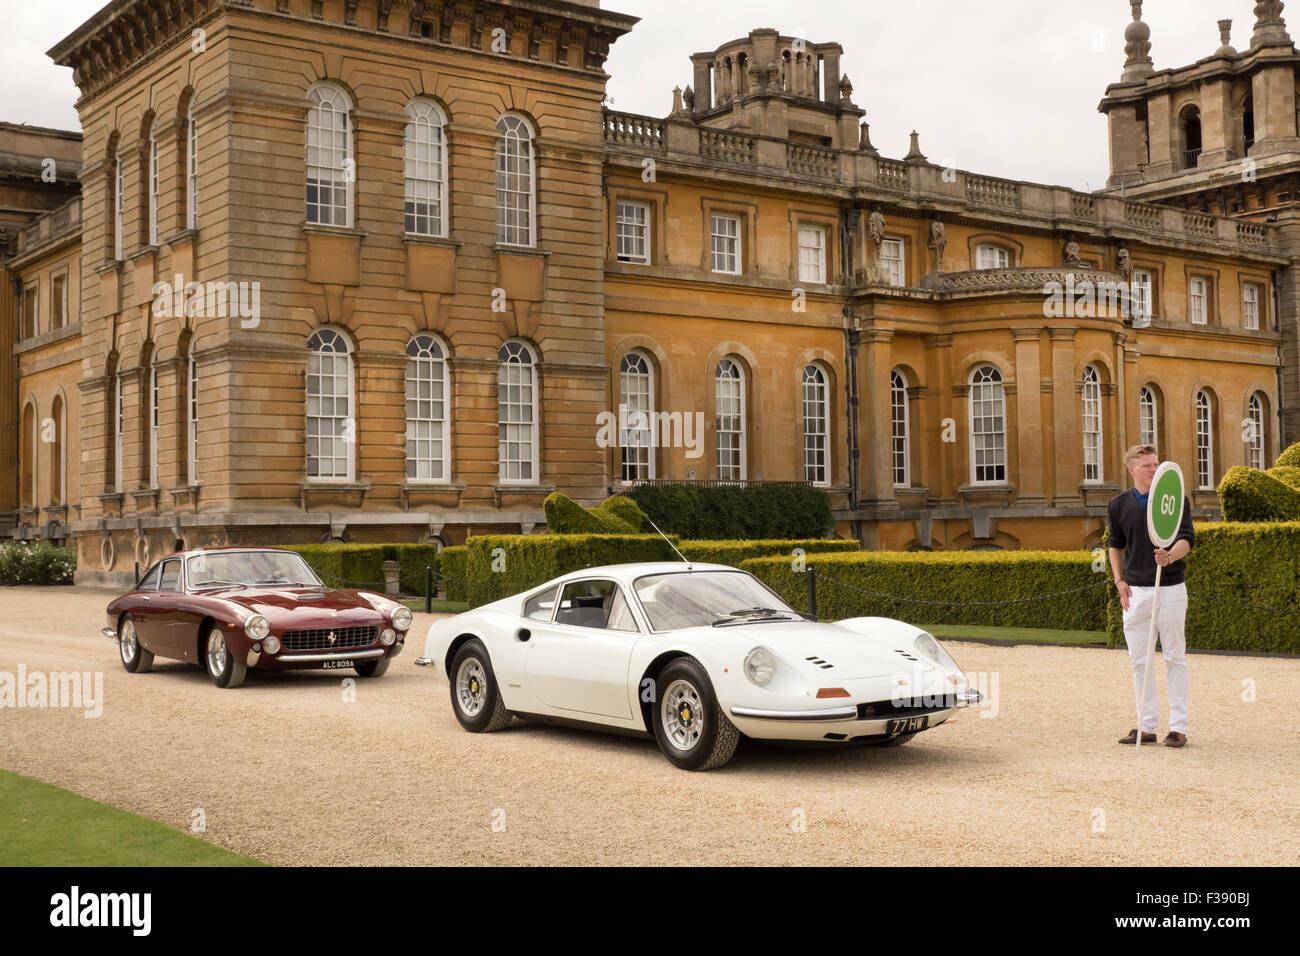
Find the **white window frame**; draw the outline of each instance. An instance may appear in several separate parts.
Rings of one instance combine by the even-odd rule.
[[[830,401],[829,374],[820,363],[814,362],[806,366],[803,373],[801,394],[802,400],[804,479],[819,487],[829,487],[831,480]],[[821,463],[816,462],[820,454]]]
[[[306,463],[307,481],[325,484],[354,481],[356,440],[354,348],[347,335],[334,327],[322,327],[313,331],[307,342],[308,352],[306,390]],[[343,400],[345,415],[337,414],[339,400]],[[327,395],[324,386],[327,381],[336,386]],[[329,462],[328,474],[322,474],[322,465]],[[321,450],[328,443],[331,452],[325,455]],[[316,456],[311,455],[313,439],[316,443]],[[312,379],[317,379],[316,391],[313,396]],[[325,400],[332,403],[328,410],[322,404]],[[343,461],[343,474],[339,473],[339,461]],[[344,454],[338,454],[341,442]],[[329,356],[328,361],[317,356]],[[314,461],[316,474],[312,474]]]
[[[1260,310],[1261,288],[1258,283],[1246,282],[1243,286],[1243,327],[1249,330],[1260,330]]]
[[[113,229],[114,259],[120,261],[124,258],[123,215],[124,199],[124,163],[120,153],[114,159],[114,188]]]
[[[187,362],[186,381],[187,400],[186,405],[187,431],[187,477],[189,486],[198,484],[198,455],[199,451],[198,410],[199,393],[197,360],[194,354],[196,342],[191,340]]]
[[[186,182],[187,229],[198,230],[198,125],[191,102],[187,116]]]
[[[740,275],[742,271],[742,251],[741,221],[739,215],[724,213],[711,213],[710,221],[712,273],[729,275]],[[729,261],[733,268],[725,268]],[[723,230],[718,227],[723,224],[727,224]]]
[[[51,313],[49,325],[49,329],[64,328],[69,324],[68,297],[69,273],[65,271],[52,275],[50,285]],[[55,325],[53,320],[57,317],[60,325]],[[61,289],[61,295],[55,294]]]
[[[616,223],[616,257],[619,262],[646,265],[650,264],[651,207],[648,203],[625,200],[617,200],[615,213]]]
[[[1252,426],[1253,435],[1246,443],[1246,463],[1248,467],[1260,470],[1264,470],[1266,466],[1265,455],[1265,435],[1264,402],[1259,393],[1255,392],[1248,397],[1247,416]]]
[[[1213,402],[1204,389],[1197,391],[1195,398],[1196,458],[1196,486],[1198,490],[1212,490],[1214,486],[1213,439]]]
[[[1208,280],[1200,276],[1192,276],[1189,280],[1188,309],[1190,323],[1196,325],[1208,325]]]
[[[446,141],[446,118],[439,105],[426,98],[414,98],[405,109],[408,119],[404,135],[404,176],[405,194],[404,221],[406,234],[425,237],[446,238],[448,234],[447,198],[448,186],[448,153]]]
[[[431,483],[444,484],[450,482],[450,406],[451,390],[447,348],[439,337],[426,333],[419,333],[408,341],[405,351],[408,357],[405,376],[406,414],[406,482],[411,483]],[[440,454],[419,454],[421,444],[442,448]],[[422,394],[421,386],[427,386],[427,394]],[[412,454],[413,444],[417,454]]]
[[[1142,269],[1134,269],[1130,292],[1134,314],[1132,318],[1146,322],[1150,320],[1153,314],[1153,301],[1152,297],[1153,275],[1150,270]]]
[[[322,82],[313,85],[308,93],[308,108],[306,120],[306,174],[305,178],[306,220],[309,225],[336,228],[351,228],[354,220],[354,200],[356,173],[351,115],[352,103],[347,94],[335,84]],[[313,202],[312,189],[317,191]]]
[[[1147,386],[1143,386],[1139,391],[1139,443],[1159,448],[1159,426],[1158,409],[1159,401],[1154,390]]]
[[[976,270],[997,269],[1010,268],[1010,252],[1004,247],[999,245],[986,243],[977,245],[976,250]]]
[[[151,489],[157,489],[159,485],[158,452],[160,408],[158,385],[159,379],[159,371],[156,363],[151,363],[149,371],[149,480]]]
[[[156,131],[156,125],[150,129],[148,145],[148,240],[149,246],[158,246],[159,230],[158,224],[160,199],[159,148]]]
[[[1007,483],[1007,442],[1005,382],[1000,370],[989,364],[983,364],[973,369],[969,378],[968,416],[970,440],[970,471],[971,483],[976,485],[1003,484]],[[977,423],[990,418],[1001,419],[1002,429],[977,430]],[[988,414],[977,415],[977,404],[991,404],[995,402],[997,406]],[[980,468],[994,470],[1001,469],[1001,476],[979,478]],[[982,444],[979,439],[987,436],[992,438],[991,447],[976,447]],[[991,456],[991,461],[977,462],[982,453]]]
[[[115,408],[114,421],[114,475],[113,492],[121,494],[124,488],[123,469],[124,401],[121,370],[119,368],[114,375],[114,404]]]
[[[909,487],[911,482],[910,469],[910,414],[906,378],[897,368],[891,371],[890,393],[891,413],[892,468],[893,484],[895,488]]]
[[[505,113],[498,120],[496,126],[498,134],[495,151],[497,243],[504,245],[535,247],[537,240],[536,215],[537,171],[536,167],[535,132],[529,122],[523,117],[513,113]]]
[[[619,430],[619,477],[623,484],[630,485],[639,480],[655,479],[655,446],[653,429],[655,421],[655,388],[654,365],[646,353],[637,349],[627,352],[620,361],[619,382],[619,414],[626,410],[628,428]],[[632,416],[638,412],[645,414],[644,427],[636,427]]]
[[[799,281],[823,284],[827,283],[827,231],[824,226],[800,224],[798,228],[798,249]]]
[[[521,340],[511,339],[502,344],[498,352],[498,480],[500,484],[531,485],[539,483],[540,420],[537,358],[531,346]],[[511,446],[517,446],[519,453],[511,455]],[[526,445],[528,450],[525,456],[523,449]],[[517,389],[512,396],[510,389]]]
[[[880,246],[880,261],[884,278],[886,284],[892,287],[904,287],[906,283],[905,248],[903,240],[894,238],[884,238]],[[887,254],[896,250],[897,255]]]
[[[1104,475],[1104,454],[1103,413],[1100,376],[1095,366],[1089,364],[1084,370],[1082,384],[1081,420],[1083,443],[1084,483],[1101,483]]]
[[[744,368],[739,359],[728,355],[715,366],[714,386],[715,416],[715,463],[718,481],[747,481],[746,387]],[[737,463],[723,462],[723,435],[737,436],[735,444],[727,442],[727,453],[737,455]],[[723,428],[724,413],[729,420],[728,425],[734,423],[734,427]],[[723,387],[732,394],[723,394]],[[725,413],[723,407],[725,401],[728,407]]]

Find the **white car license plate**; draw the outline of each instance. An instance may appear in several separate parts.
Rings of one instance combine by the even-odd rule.
[[[351,659],[340,659],[336,660],[328,660],[322,663],[322,669],[340,669],[351,668],[355,662]]]
[[[891,720],[887,722],[886,732],[891,735],[916,732],[926,729],[928,722],[928,715]]]

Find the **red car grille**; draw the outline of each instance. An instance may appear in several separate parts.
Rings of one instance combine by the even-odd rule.
[[[281,638],[285,651],[310,651],[348,649],[371,646],[377,640],[377,629],[374,625],[363,627],[323,628],[288,631]]]

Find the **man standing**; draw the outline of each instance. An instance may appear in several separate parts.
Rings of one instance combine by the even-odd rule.
[[[1189,678],[1185,660],[1185,619],[1188,599],[1185,583],[1185,557],[1195,543],[1188,499],[1184,498],[1182,520],[1175,540],[1168,550],[1154,546],[1147,529],[1147,502],[1159,461],[1154,445],[1137,445],[1125,452],[1125,463],[1135,487],[1109,501],[1109,558],[1123,609],[1123,625],[1133,672],[1135,700],[1142,695],[1148,648],[1157,563],[1162,567],[1156,627],[1165,663],[1170,723],[1165,746],[1182,747],[1186,744]],[[1145,701],[1137,699],[1143,743],[1156,742],[1159,719],[1156,683],[1153,674],[1147,684]],[[1118,742],[1136,745],[1139,728],[1135,728]]]

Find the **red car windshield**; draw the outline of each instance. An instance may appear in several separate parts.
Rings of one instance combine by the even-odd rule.
[[[321,582],[302,557],[295,553],[284,551],[234,551],[230,552],[201,552],[186,559],[189,589],[234,585],[255,586],[320,586]]]

